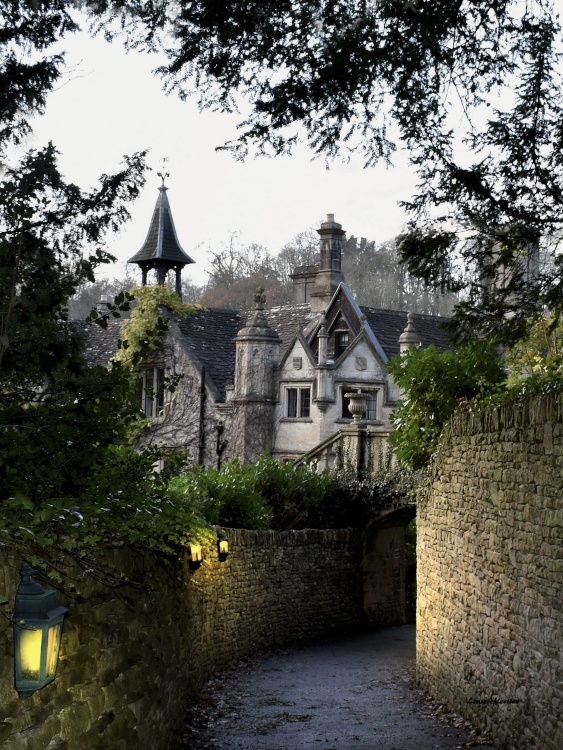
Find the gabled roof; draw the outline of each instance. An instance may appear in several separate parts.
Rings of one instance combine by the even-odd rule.
[[[184,265],[196,262],[188,256],[181,247],[175,229],[169,202],[166,193],[167,189],[163,184],[159,189],[160,194],[155,207],[147,236],[142,248],[127,262],[134,263],[140,263],[161,260],[177,265]]]
[[[186,347],[194,353],[206,369],[206,374],[214,384],[221,398],[225,398],[226,386],[234,384],[235,354],[235,338],[239,330],[245,327],[249,314],[227,309],[207,309],[185,318],[175,318],[175,322],[183,336]],[[308,320],[309,312],[309,305],[300,305],[292,307],[281,307],[264,310],[269,325],[276,330],[280,338],[282,355],[304,322]]]
[[[407,311],[400,311],[359,306],[348,286],[342,281],[334,294],[327,308],[327,318],[331,309],[342,304],[343,296],[349,308],[349,313],[356,318],[354,322],[359,332],[361,325],[361,317],[365,314],[367,325],[365,331],[385,363],[390,358],[400,353],[399,344],[399,338],[407,325]],[[445,327],[449,320],[448,318],[414,313],[414,327],[420,335],[423,346],[435,345],[440,349],[448,348],[449,341],[449,335]],[[315,333],[318,326],[312,326],[309,332],[309,339]]]
[[[192,352],[206,369],[206,375],[215,388],[220,399],[225,400],[226,386],[234,384],[235,358],[235,337],[246,324],[250,314],[228,309],[203,309],[186,318],[174,318],[186,349]],[[308,304],[265,309],[265,314],[269,325],[277,331],[281,341],[280,356],[282,360],[297,337],[307,344],[304,334],[312,333],[323,316],[311,314]],[[384,353],[383,361],[399,353],[399,338],[407,323],[407,312],[364,307],[357,307],[357,312],[366,316],[365,336],[376,339],[375,349]],[[85,341],[85,356],[91,364],[107,365],[111,357],[115,355],[122,321],[110,319],[106,331],[98,326],[78,321],[73,322]],[[448,319],[435,316],[415,314],[414,324],[424,346],[434,344],[441,349],[448,347],[448,336],[443,326]]]
[[[407,312],[372,308],[362,306],[361,310],[378,339],[388,358],[399,354],[399,338],[407,324]],[[421,338],[423,346],[435,345],[440,349],[446,349],[450,340],[444,327],[449,318],[419,314],[414,314],[414,325]]]

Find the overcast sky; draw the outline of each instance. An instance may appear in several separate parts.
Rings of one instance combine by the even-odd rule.
[[[404,154],[397,154],[395,168],[377,167],[363,170],[360,159],[346,164],[334,162],[328,171],[323,160],[313,160],[305,147],[291,157],[249,159],[241,164],[226,153],[214,149],[235,136],[238,117],[199,111],[194,99],[183,103],[174,95],[165,96],[159,79],[150,72],[159,64],[156,57],[137,53],[126,54],[118,42],[111,44],[83,33],[69,36],[62,47],[67,51],[68,76],[48,100],[46,115],[35,120],[32,145],[40,146],[52,139],[61,153],[61,168],[66,177],[84,187],[93,186],[100,173],[118,170],[123,154],[150,148],[149,164],[153,167],[142,194],[132,209],[132,221],[120,235],[110,239],[109,248],[121,264],[139,250],[145,238],[161,181],[156,174],[162,167],[162,158],[167,157],[169,198],[180,243],[197,264],[186,269],[197,284],[204,280],[207,247],[217,249],[237,230],[243,244],[260,243],[275,253],[297,233],[318,224],[327,213],[333,213],[347,233],[381,242],[397,235],[406,218],[396,202],[409,198],[415,183]],[[121,268],[107,270],[104,275],[120,275]]]

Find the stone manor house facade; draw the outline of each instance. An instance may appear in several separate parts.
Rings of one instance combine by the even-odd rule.
[[[195,463],[214,466],[238,456],[244,462],[254,461],[263,450],[280,460],[319,459],[330,452],[334,463],[336,441],[351,428],[350,394],[363,392],[362,430],[384,442],[391,429],[390,416],[400,394],[385,366],[389,358],[412,345],[448,345],[442,318],[359,306],[341,273],[342,242],[345,232],[330,213],[317,231],[320,238],[319,265],[296,268],[293,274],[293,304],[267,309],[265,296],[257,289],[254,310],[245,312],[226,309],[203,309],[185,318],[171,316],[165,346],[146,367],[140,398],[151,423],[141,440],[189,450]],[[142,283],[146,285],[149,272],[154,271],[157,283],[164,283],[168,275],[175,273],[176,290],[179,294],[182,267],[194,262],[182,249],[177,237],[165,185],[161,186],[144,247],[129,260],[142,268]],[[93,325],[86,335],[86,353],[91,362],[106,363],[116,350],[120,321],[111,321],[107,331]],[[156,395],[159,384],[166,375],[182,375],[175,393]]]

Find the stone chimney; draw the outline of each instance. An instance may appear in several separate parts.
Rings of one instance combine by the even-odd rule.
[[[109,313],[109,304],[108,295],[102,294],[100,297],[100,301],[96,304],[96,309],[98,313],[103,314]]]
[[[293,283],[293,304],[299,304],[310,303],[311,299],[311,292],[314,288],[315,281],[319,268],[318,266],[304,265],[295,268],[290,277]]]
[[[345,234],[340,223],[334,222],[334,214],[327,214],[326,219],[317,231],[320,236],[320,267],[316,274],[314,286],[310,296],[312,313],[325,311],[329,302],[343,279],[341,267],[342,240]]]

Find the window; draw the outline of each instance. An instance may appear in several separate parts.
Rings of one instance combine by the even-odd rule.
[[[286,401],[287,405],[286,414],[288,418],[310,418],[310,409],[311,391],[310,387],[303,387],[299,388],[286,388]]]
[[[378,390],[369,391],[365,390],[363,392],[366,397],[367,402],[366,406],[366,410],[362,416],[362,420],[370,420],[374,421],[377,420],[377,398]],[[342,389],[342,419],[352,419],[352,415],[348,408],[351,399],[345,397],[343,393],[350,392],[351,388],[347,387]]]
[[[349,331],[336,331],[335,336],[335,359],[338,359],[342,354],[348,347],[349,343]]]
[[[140,385],[141,389],[140,398],[144,414],[148,417],[156,418],[164,408],[164,380],[165,372],[164,368],[158,367],[152,368],[147,368],[142,376]]]

